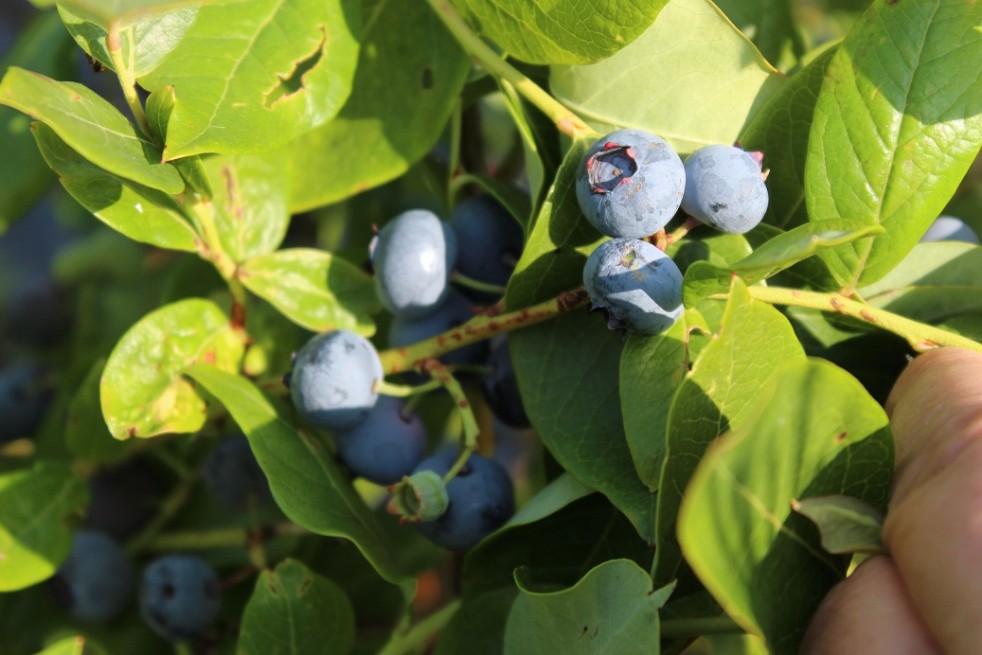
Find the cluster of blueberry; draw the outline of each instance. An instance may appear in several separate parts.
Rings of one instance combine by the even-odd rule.
[[[91,481],[91,500],[84,527],[74,534],[70,553],[50,583],[57,602],[79,621],[90,623],[105,623],[129,608],[136,597],[142,618],[155,633],[172,642],[189,641],[205,635],[216,621],[221,605],[220,583],[215,569],[205,560],[191,554],[173,553],[155,558],[143,567],[138,593],[134,595],[136,579],[131,559],[120,545],[120,541],[137,533],[154,514],[152,506],[158,502],[147,497],[159,481],[155,471],[135,460]],[[206,459],[203,468],[203,484],[211,497],[225,507],[239,509],[271,499],[268,482],[255,459],[245,437],[239,434],[223,438]]]
[[[600,245],[590,256],[584,268],[584,285],[595,308],[606,311],[610,327],[653,336],[672,326],[682,313],[682,274],[670,257],[645,239],[663,229],[680,208],[690,216],[723,232],[743,234],[762,221],[769,201],[760,158],[734,146],[712,145],[697,150],[684,162],[664,140],[654,134],[625,128],[609,134],[595,142],[585,154],[577,171],[576,194],[583,214],[597,230],[613,239]]]
[[[351,473],[381,485],[393,485],[424,472],[450,478],[438,485],[446,497],[437,514],[415,523],[419,532],[441,547],[464,551],[505,522],[514,510],[514,492],[507,471],[497,462],[474,452],[454,475],[447,476],[459,456],[455,449],[440,450],[424,460],[428,442],[425,426],[406,400],[378,394],[385,373],[373,343],[351,331],[339,330],[314,336],[297,354],[287,381],[295,407],[305,423],[332,432],[339,459]],[[475,315],[471,303],[494,300],[488,291],[459,290],[450,283],[453,275],[481,281],[489,289],[506,284],[522,247],[523,231],[499,203],[486,195],[461,202],[446,223],[428,210],[409,210],[397,216],[378,232],[370,248],[377,294],[382,305],[393,315],[388,344],[397,348],[440,334],[466,322]],[[492,411],[506,424],[517,427],[528,426],[505,341],[488,351],[485,342],[463,347],[441,358],[446,366],[486,365],[489,371],[482,379],[482,389]]]

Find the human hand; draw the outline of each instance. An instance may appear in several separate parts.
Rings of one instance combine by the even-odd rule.
[[[982,354],[946,347],[921,355],[901,374],[886,404],[898,450],[893,493],[883,532],[883,541],[890,555],[870,558],[826,596],[804,638],[803,655],[890,655],[946,653],[950,655],[976,655],[982,651],[982,475]]]

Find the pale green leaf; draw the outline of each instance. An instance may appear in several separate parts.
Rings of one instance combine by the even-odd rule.
[[[874,553],[886,553],[881,538],[884,517],[883,513],[868,503],[858,499],[838,494],[806,498],[792,502],[792,509],[812,520],[820,531],[822,547],[830,553],[845,554],[861,552]]]

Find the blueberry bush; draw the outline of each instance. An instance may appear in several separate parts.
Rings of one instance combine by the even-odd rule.
[[[876,552],[893,469],[893,444],[883,403],[896,375],[917,352],[951,345],[982,351],[982,166],[982,3],[959,0],[606,0],[13,0],[0,14],[0,654],[67,653],[437,653],[761,653],[794,654],[820,598],[866,553]]]

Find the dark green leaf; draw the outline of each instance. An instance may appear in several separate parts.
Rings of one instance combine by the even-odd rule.
[[[982,248],[970,244],[953,242],[930,242],[919,244],[889,273],[877,282],[861,290],[861,296],[872,305],[925,322],[936,323],[962,315],[979,314],[982,310]]]
[[[518,593],[513,585],[464,599],[460,607],[441,634],[433,655],[499,655],[503,654],[505,627],[511,607]]]
[[[521,0],[502,3],[495,0],[452,0],[454,4],[478,32],[491,39],[510,55],[530,63],[547,64],[584,64],[607,58],[638,37],[660,12],[669,0],[652,0],[640,3],[629,0],[610,0],[600,5],[584,5],[576,0],[565,0],[544,4],[528,0]]]
[[[183,209],[172,196],[108,172],[90,163],[65,143],[56,133],[43,123],[35,123],[32,127],[37,146],[50,167],[58,174],[61,184],[81,205],[106,224],[129,238],[163,248],[193,252],[197,249],[197,236]]]
[[[651,491],[657,491],[667,444],[668,417],[674,394],[688,373],[696,354],[690,348],[690,334],[693,330],[709,333],[709,329],[698,310],[688,307],[679,321],[665,332],[654,337],[640,336],[629,337],[622,353],[620,365],[620,385],[622,410],[627,441],[639,476]]]
[[[750,38],[767,60],[776,64],[800,55],[802,48],[801,40],[797,33],[793,12],[793,5],[785,0],[718,0],[715,4],[722,9],[735,26]]]
[[[529,195],[523,191],[511,185],[486,175],[464,174],[456,177],[454,181],[457,185],[473,184],[483,189],[500,203],[523,228],[527,228],[530,221],[531,208]]]
[[[769,170],[766,184],[770,196],[765,222],[786,229],[809,222],[805,202],[805,166],[810,130],[816,104],[828,64],[835,50],[830,48],[790,78],[783,86],[761,109],[740,135],[740,142],[745,148],[762,152],[764,156],[763,166]]]
[[[428,6],[421,2],[395,2],[388,0],[365,0],[363,11],[366,18],[361,37],[361,48],[351,96],[336,119],[288,145],[293,183],[290,207],[294,212],[328,204],[389,181],[402,174],[429,151],[442,132],[470,70],[470,60]]]
[[[198,364],[186,370],[189,375],[222,402],[242,431],[247,435],[251,448],[268,479],[277,504],[291,520],[317,534],[346,537],[354,542],[383,578],[393,582],[405,582],[405,575],[396,569],[395,558],[376,515],[368,508],[352,487],[349,476],[319,439],[298,430],[285,407],[265,394],[245,378],[226,373],[214,367]]]
[[[841,217],[857,218],[884,225],[887,233],[832,250],[822,255],[841,284],[852,287],[873,283],[892,269],[908,253],[945,206],[982,146],[982,84],[978,84],[978,61],[982,60],[982,42],[977,31],[982,18],[982,4],[936,0],[874,3],[857,23],[830,61],[816,108],[808,146],[805,185],[808,212],[811,220]]]
[[[201,4],[194,23],[170,54],[137,80],[150,92],[172,85],[176,101],[169,117],[164,157],[168,160],[209,152],[253,152],[269,150],[331,120],[349,95],[358,52],[357,36],[360,26],[359,3],[353,0],[296,0],[287,4],[279,0],[252,0],[248,2],[224,2]]]
[[[594,568],[575,585],[565,590],[545,593],[531,591],[523,587],[520,570],[515,576],[521,591],[512,606],[505,631],[505,654],[514,654],[558,652],[573,654],[617,653],[623,655],[657,655],[659,651],[659,623],[658,610],[664,605],[672,591],[672,586],[654,590],[648,573],[629,560],[611,560]]]
[[[806,498],[792,502],[792,509],[812,520],[820,531],[822,547],[830,553],[839,554],[848,554],[860,552],[877,553],[885,552],[881,537],[884,518],[883,513],[868,503],[848,496],[836,494],[832,495]]]
[[[205,422],[205,402],[193,385],[181,376],[181,371],[195,362],[206,361],[229,371],[236,370],[243,353],[243,334],[231,326],[225,313],[213,302],[201,299],[188,299],[169,304],[147,315],[127,331],[119,341],[108,359],[101,383],[101,405],[106,422],[114,438],[147,437],[170,432],[177,433],[196,432]]]
[[[263,571],[258,578],[252,595],[243,613],[237,648],[240,655],[298,655],[317,652],[342,654],[350,652],[355,642],[355,616],[348,598],[336,584],[312,572],[299,561],[288,559],[278,564],[274,571]]]
[[[618,387],[618,368],[623,345],[621,337],[607,328],[602,317],[580,310],[567,316],[515,332],[509,337],[511,352],[526,410],[542,441],[561,465],[577,479],[607,496],[629,518],[643,538],[650,541],[653,535],[654,497],[638,477],[624,435]]]
[[[349,329],[369,337],[374,331],[374,324],[369,316],[380,309],[371,277],[347,261],[320,250],[298,248],[282,250],[248,260],[240,268],[239,277],[246,287],[269,302],[294,322],[313,331],[321,332],[336,329]]]
[[[114,439],[107,427],[102,412],[100,401],[100,381],[105,365],[105,359],[100,359],[94,364],[70,403],[64,430],[64,438],[69,449],[75,457],[93,464],[102,464],[120,459],[129,449],[130,444]]]
[[[820,360],[790,361],[766,385],[761,386],[743,421],[704,458],[689,485],[679,514],[678,535],[687,561],[727,613],[751,633],[763,635],[776,655],[797,653],[802,636],[815,609],[830,588],[843,577],[850,558],[826,554],[820,547],[817,532],[809,520],[791,510],[791,500],[835,493],[854,496],[883,510],[888,496],[893,468],[893,444],[884,410],[872,400],[857,381],[841,369]]]
[[[657,512],[655,581],[664,584],[674,579],[681,557],[676,540],[676,518],[684,489],[709,444],[721,434],[741,425],[763,387],[776,376],[785,362],[803,359],[804,354],[789,322],[772,306],[751,299],[745,285],[737,278],[733,281],[718,335],[704,347],[674,395],[668,417],[667,453],[660,480]]]
[[[70,82],[63,83],[17,67],[10,67],[0,84],[0,102],[19,110],[50,127],[67,145],[93,164],[121,177],[174,195],[183,191],[185,184],[174,167],[161,162],[161,151],[145,137],[112,105],[87,87]]]
[[[274,252],[285,236],[289,221],[286,196],[288,192],[287,160],[281,152],[259,155],[211,156],[202,162],[213,193],[214,217],[219,239],[224,250],[237,262]]]
[[[41,461],[32,468],[0,474],[0,591],[13,591],[35,584],[52,576],[70,551],[72,538],[67,518],[71,515],[80,513],[87,502],[87,489],[66,464]]]
[[[0,107],[0,168],[0,233],[38,200],[51,183],[53,177],[37,150],[30,132],[30,119],[12,108]],[[6,70],[8,66],[17,65],[59,79],[69,77],[72,70],[70,54],[72,45],[56,15],[50,13],[39,16],[21,32],[11,51],[0,60],[0,71]]]
[[[621,126],[651,131],[664,138],[680,153],[689,153],[704,145],[734,142],[748,120],[781,85],[782,79],[753,46],[710,1],[671,0],[650,27],[632,43],[612,56],[590,66],[553,68],[550,86],[556,97],[604,133]]]

